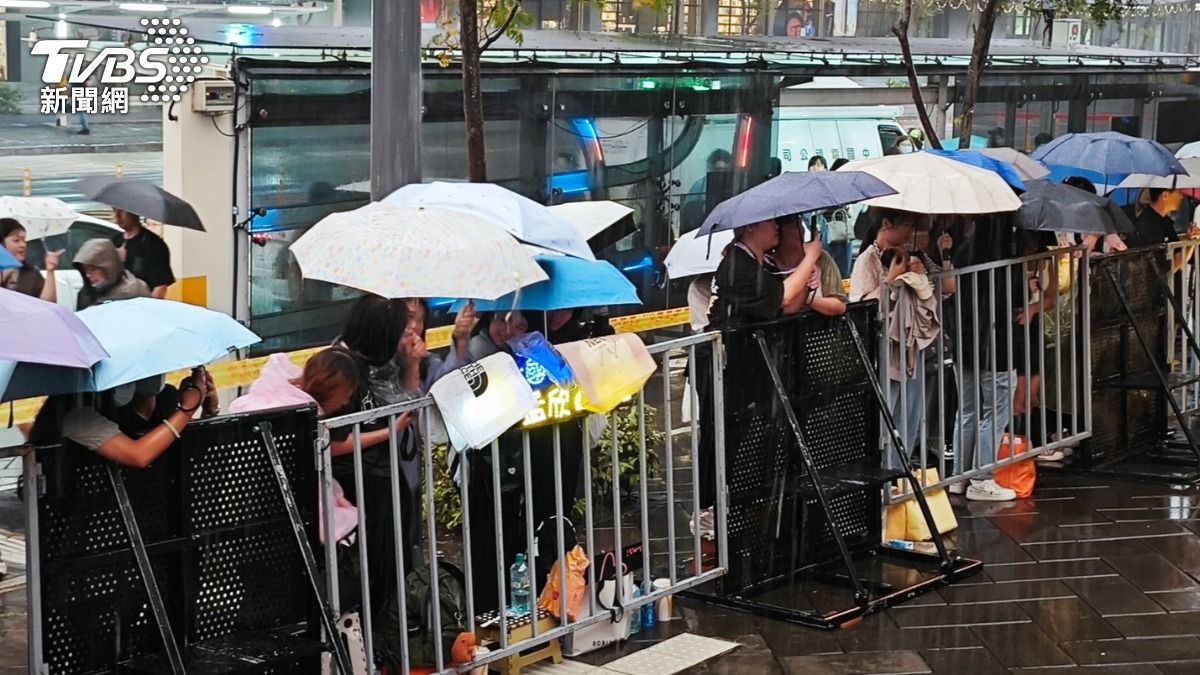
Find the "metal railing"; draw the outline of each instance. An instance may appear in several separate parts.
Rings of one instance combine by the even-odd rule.
[[[716,565],[706,565],[699,529],[687,538],[677,536],[689,513],[700,512],[701,461],[694,450],[701,423],[693,413],[690,432],[672,434],[679,403],[671,394],[682,389],[692,398],[692,411],[700,410],[697,392],[681,386],[684,378],[672,359],[685,354],[692,382],[700,368],[710,368],[715,385],[711,391],[715,419],[704,430],[714,429],[715,457],[711,458],[717,486],[724,486],[724,442],[721,424],[723,408],[719,334],[710,333],[647,346],[662,368],[633,399],[606,416],[609,457],[602,468],[592,463],[599,444],[590,443],[586,417],[568,420],[549,426],[550,447],[531,447],[531,429],[512,430],[485,449],[458,452],[458,493],[461,498],[462,528],[458,534],[437,519],[434,487],[443,468],[436,465],[434,403],[428,397],[320,422],[319,468],[324,532],[334,532],[334,469],[329,436],[350,431],[354,484],[345,492],[359,507],[354,543],[360,567],[361,607],[338,607],[340,592],[338,545],[325,546],[328,593],[335,613],[358,610],[362,624],[363,654],[378,654],[379,607],[372,607],[371,583],[382,575],[395,575],[400,617],[398,641],[402,646],[398,667],[406,673],[412,665],[432,666],[439,672],[462,672],[518,654],[616,617],[597,602],[584,602],[579,616],[568,616],[566,565],[561,565],[559,617],[551,628],[510,614],[507,578],[515,551],[505,550],[504,523],[520,522],[521,552],[525,552],[529,572],[530,606],[536,617],[539,594],[535,496],[553,490],[554,512],[540,516],[554,520],[557,548],[552,555],[560,562],[578,542],[593,562],[601,552],[613,554],[616,573],[614,600],[622,614],[722,576],[727,568],[726,547],[717,541]],[[438,568],[440,558],[462,566],[466,606],[464,630],[476,633],[481,600],[497,608],[498,645],[467,664],[452,665],[440,638],[443,630]],[[412,555],[413,565],[428,566],[431,626],[410,626],[405,589],[410,557],[403,552],[404,532],[420,519],[419,554]],[[364,455],[388,452],[391,490],[390,514],[375,513],[364,490]],[[564,511],[578,496],[564,491],[566,455],[578,452],[582,458],[582,541],[565,541]],[[418,429],[420,483],[410,503],[404,504],[402,451],[406,443],[396,429],[398,418],[407,413],[413,415],[410,429]],[[373,525],[390,516],[394,565],[379,571],[368,564]],[[410,636],[420,630],[432,630],[435,650],[434,664],[413,663]],[[677,436],[687,436],[691,444],[690,484],[678,485]],[[621,456],[620,416],[636,418],[636,457]],[[362,447],[363,426],[385,422],[391,430],[388,443],[371,448]],[[472,543],[472,530],[494,528],[494,554],[481,560]],[[643,567],[641,597],[624,597],[623,570]],[[653,449],[646,440],[657,436],[650,424],[662,431],[662,479],[651,475]],[[715,533],[725,533],[726,497],[724,489],[716,490]],[[491,492],[491,522],[478,522],[471,502]],[[519,512],[504,509],[501,481],[521,493]],[[543,462],[553,463],[553,484],[535,482],[533,467]],[[474,462],[491,462],[490,490],[479,488],[480,473],[471,471]],[[496,598],[481,598],[475,587],[489,576],[496,578]],[[586,571],[587,592],[595,601],[599,572],[592,563]],[[594,471],[604,471],[610,491],[599,504]],[[580,445],[571,448],[567,426],[585,422]],[[656,492],[663,489],[666,508],[656,507],[650,495],[652,480]],[[510,627],[529,624],[529,637],[510,638]],[[629,499],[622,499],[622,476],[636,475],[636,489],[629,479]],[[642,550],[627,546],[633,524]],[[647,409],[656,403],[661,412],[653,423],[648,420]],[[666,589],[652,585],[653,575],[670,580]],[[424,515],[415,518],[410,509],[421,509]],[[498,470],[513,455],[505,472]]]
[[[976,478],[989,479],[996,469],[1057,449],[1072,448],[1091,434],[1090,269],[1082,246],[939,272],[929,275],[936,303],[926,309],[937,319],[935,330],[920,324],[912,295],[901,281],[888,285],[880,300],[882,331],[879,370],[885,395],[892,404],[898,430],[926,491]],[[930,330],[938,333],[924,349],[900,349],[896,338]],[[1028,439],[1023,452],[1015,452],[1016,443],[1008,442],[1011,455],[1000,459],[999,452],[1014,434]],[[934,481],[928,469],[937,469],[938,480]]]
[[[1166,259],[1165,269],[1170,271],[1166,279],[1176,307],[1168,308],[1166,326],[1167,372],[1185,383],[1172,392],[1186,414],[1200,408],[1200,380],[1195,377],[1200,371],[1200,359],[1188,346],[1189,332],[1192,337],[1200,335],[1200,259],[1197,255],[1200,241],[1186,240],[1169,244],[1165,249]]]

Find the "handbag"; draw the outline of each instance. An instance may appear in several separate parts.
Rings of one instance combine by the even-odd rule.
[[[589,411],[605,415],[627,399],[637,394],[657,369],[654,359],[642,341],[635,333],[622,334],[567,343],[558,346],[558,350],[567,362],[586,398],[584,406]]]
[[[587,588],[580,617],[590,617],[598,613],[608,613],[609,621],[602,620],[574,632],[564,638],[563,650],[566,656],[576,657],[628,639],[631,633],[631,614],[625,611],[621,601],[633,598],[634,586],[633,573],[623,564],[620,576],[616,572],[615,555],[610,551],[604,557],[596,577],[596,588]],[[621,590],[618,598],[617,590],[618,575]]]

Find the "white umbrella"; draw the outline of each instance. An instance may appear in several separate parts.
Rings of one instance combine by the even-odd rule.
[[[1175,154],[1177,158],[1181,159],[1200,158],[1200,141],[1196,141],[1187,144],[1180,148]]]
[[[1180,159],[1180,163],[1188,170],[1188,175],[1160,176],[1145,174],[1132,174],[1125,178],[1115,189],[1128,188],[1194,189],[1200,188],[1200,157]]]
[[[723,256],[724,249],[733,241],[734,230],[725,230],[716,232],[711,235],[699,235],[699,229],[683,234],[673,245],[664,262],[669,279],[678,279],[715,272]]]
[[[1026,182],[1044,179],[1050,175],[1049,169],[1040,162],[1013,148],[1002,147],[1000,148],[983,148],[976,150],[981,154],[1009,164],[1014,168],[1021,180]]]
[[[591,240],[622,220],[634,213],[634,209],[616,202],[603,200],[600,201],[573,202],[547,207],[553,214],[571,224],[585,240]]]
[[[319,221],[290,247],[305,277],[350,287],[392,298],[464,297],[494,299],[523,287],[547,279],[545,272],[513,237],[498,227],[462,212],[431,208],[390,206],[382,203],[371,203],[356,210],[332,214]]]
[[[383,204],[404,207],[428,207],[448,210],[469,215],[503,229],[521,241],[589,260],[596,260],[585,239],[578,234],[572,225],[558,217],[545,206],[498,185],[483,183],[455,183],[435,182],[426,184],[412,184],[404,186],[381,200]]]
[[[862,171],[873,175],[897,190],[898,194],[871,199],[863,203],[872,206],[897,209],[922,214],[984,214],[1018,211],[1022,203],[1015,193],[998,174],[930,153],[922,152],[851,162],[844,170]]]
[[[56,198],[44,197],[28,197],[0,196],[0,216],[17,220],[25,227],[27,238],[31,240],[65,234],[73,223],[84,217],[64,202]]]

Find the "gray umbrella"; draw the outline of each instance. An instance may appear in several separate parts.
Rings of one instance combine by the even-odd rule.
[[[699,230],[699,235],[707,235],[717,231],[733,229],[784,216],[828,209],[879,197],[897,194],[896,190],[876,177],[861,171],[786,173],[765,182],[719,204],[709,215]]]
[[[1027,191],[1020,197],[1023,204],[1017,213],[1020,227],[1028,230],[1107,235],[1133,232],[1135,228],[1128,217],[1112,200],[1069,185],[1043,180],[1026,182]]]
[[[73,187],[89,199],[164,224],[205,231],[204,227],[194,208],[187,202],[150,182],[142,180],[97,176],[80,179]]]

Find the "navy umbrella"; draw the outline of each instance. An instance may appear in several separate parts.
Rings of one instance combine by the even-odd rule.
[[[1187,171],[1168,149],[1157,142],[1110,131],[1097,133],[1066,134],[1042,146],[1033,152],[1032,157],[1049,166],[1065,167],[1103,174],[1106,182],[1117,182],[1130,174],[1147,174],[1157,176],[1186,175]]]
[[[1133,232],[1135,228],[1129,218],[1112,200],[1069,185],[1045,180],[1027,181],[1027,191],[1020,197],[1023,204],[1018,213],[1018,225],[1025,230],[1047,231],[1105,235]]]
[[[840,171],[836,172],[818,172],[786,173],[765,182],[719,204],[708,216],[699,231],[700,235],[742,227],[784,216],[833,208],[874,198],[897,194],[896,190],[878,178],[861,171]]]

